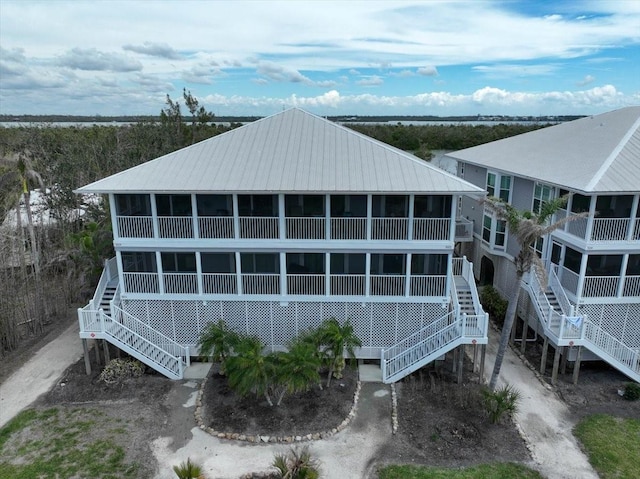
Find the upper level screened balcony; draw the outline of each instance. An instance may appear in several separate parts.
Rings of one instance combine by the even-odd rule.
[[[453,237],[457,241],[472,240],[472,226],[468,220],[457,219],[452,229],[452,197],[444,195],[281,195],[259,194],[253,195],[119,194],[113,196],[113,205],[116,212],[114,227],[118,238],[180,238],[245,239],[392,240],[447,241]]]
[[[579,194],[573,194],[570,198],[567,208],[559,211],[555,214],[559,220],[569,215],[574,216],[582,212],[589,212],[589,216],[571,221],[565,224],[564,231],[587,241],[594,242],[615,242],[640,241],[640,211],[638,195],[612,195],[586,196]]]

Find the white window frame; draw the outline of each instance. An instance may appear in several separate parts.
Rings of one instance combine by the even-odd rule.
[[[539,214],[541,210],[543,204],[552,200],[556,198],[556,188],[548,184],[540,182],[535,182],[534,187],[531,210],[534,214]],[[548,195],[545,194],[545,191],[548,191]],[[540,193],[537,192],[539,188]],[[535,206],[537,201],[537,207]]]
[[[508,230],[505,220],[499,220],[495,215],[485,209],[483,216],[482,229],[482,242],[487,245],[492,249],[500,251],[505,251],[507,246],[508,238]],[[489,240],[486,239],[484,234],[487,229],[485,225],[485,218],[489,218],[491,222],[489,230]],[[497,224],[500,223],[504,225],[504,232],[498,232]],[[498,241],[501,236],[505,239],[501,245]]]

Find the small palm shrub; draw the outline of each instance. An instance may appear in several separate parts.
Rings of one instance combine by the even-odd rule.
[[[520,392],[508,384],[493,391],[487,388],[483,391],[485,411],[487,414],[492,424],[497,424],[505,413],[513,414],[517,411],[520,398]]]
[[[101,373],[99,379],[108,384],[117,384],[127,379],[132,378],[139,377],[144,374],[144,368],[143,364],[136,360],[130,359],[112,359],[105,367]]]
[[[634,401],[640,399],[640,384],[632,382],[626,384],[624,389],[623,398],[629,400]]]
[[[319,463],[316,459],[312,458],[309,448],[306,446],[299,451],[293,448],[286,454],[276,455],[272,464],[278,471],[278,477],[282,479],[317,479],[320,477],[319,472]]]
[[[202,472],[201,467],[196,464],[192,463],[189,457],[186,462],[182,462],[179,466],[173,466],[173,469],[179,479],[199,479],[204,478]]]

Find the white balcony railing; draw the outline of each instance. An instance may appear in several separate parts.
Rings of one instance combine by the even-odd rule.
[[[243,238],[271,239],[275,239],[279,237],[279,229],[278,225],[279,219],[276,217],[240,217],[240,237]]]
[[[579,274],[565,267],[561,267],[559,270],[560,281],[563,287],[567,292],[577,296],[578,290]]]
[[[222,217],[198,217],[199,234],[200,238],[234,238],[234,233],[233,218],[229,216]]]
[[[360,218],[342,217],[340,218],[331,218],[331,239],[365,240],[367,236],[367,218]]]
[[[124,281],[124,292],[129,293],[144,293],[155,294],[159,293],[159,287],[158,274],[156,273],[125,272],[123,275]]]
[[[170,294],[198,294],[198,284],[197,273],[164,273],[163,276],[165,293]]]
[[[584,279],[584,283],[582,291],[582,297],[616,297],[621,278],[618,276],[586,276]]]
[[[410,296],[446,296],[446,276],[442,275],[412,275],[410,278]]]
[[[589,217],[581,217],[566,224],[566,231],[573,235],[589,241],[602,242],[636,240],[640,240],[640,218],[606,218],[596,217],[592,219],[591,234],[587,237]],[[561,219],[568,215],[572,216],[576,216],[575,214],[564,210],[559,210],[556,214],[556,219]]]
[[[469,220],[465,218],[456,218],[455,233],[455,241],[473,241],[473,221]]]
[[[330,275],[331,295],[344,295],[365,296],[365,285],[366,279],[365,275],[345,274],[343,275],[334,274]]]
[[[374,240],[408,240],[408,218],[372,218],[372,227],[371,238]]]
[[[267,294],[280,294],[280,274],[242,274],[242,286],[244,294],[256,294],[260,295]]]
[[[623,296],[628,297],[640,297],[640,275],[634,275],[632,276],[625,276],[624,279]]]
[[[190,216],[186,217],[168,216],[160,216],[158,219],[159,237],[164,238],[193,238],[194,235],[193,230],[193,218]]]
[[[153,225],[153,218],[150,216],[116,216],[118,232],[117,233],[119,237],[128,238],[151,238],[154,236]]]
[[[450,226],[451,220],[448,218],[415,218],[413,221],[413,240],[448,240],[450,235]]]
[[[370,292],[371,295],[389,296],[405,296],[405,281],[406,279],[404,275],[371,275],[370,280],[371,285]]]
[[[237,281],[235,273],[203,273],[203,294],[237,294]]]
[[[325,295],[325,275],[321,274],[287,274],[287,293],[293,295]]]
[[[325,218],[307,217],[290,217],[286,219],[286,237],[289,239],[324,239],[326,235],[325,226],[326,221]]]

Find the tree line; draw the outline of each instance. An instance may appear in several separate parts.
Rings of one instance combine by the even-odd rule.
[[[235,128],[240,124],[225,125],[213,122],[216,117],[185,89],[181,99],[175,100],[168,95],[157,120],[139,122],[126,125],[57,127],[44,125],[0,128],[0,261],[0,357],[18,348],[21,340],[41,334],[48,324],[68,319],[70,307],[82,305],[91,297],[104,260],[113,255],[111,225],[107,201],[89,201],[73,193],[74,189],[110,175]],[[352,124],[350,128],[427,159],[432,149],[456,150],[525,132],[542,126],[520,125],[474,126],[456,125],[412,126]],[[41,201],[41,205],[31,207],[31,200],[36,195]],[[17,214],[20,209],[26,214]]]

